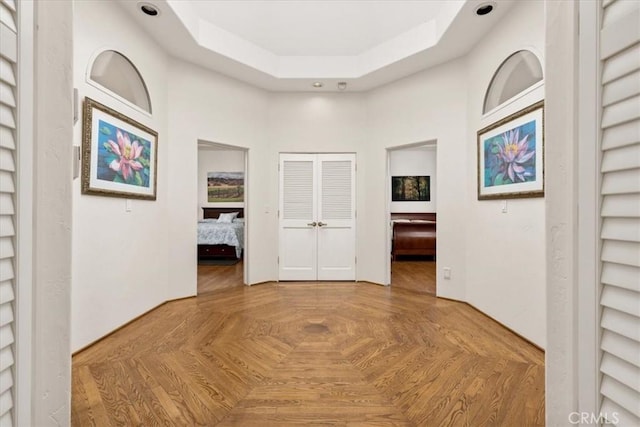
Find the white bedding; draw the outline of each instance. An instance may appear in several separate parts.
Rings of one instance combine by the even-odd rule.
[[[198,244],[215,245],[220,244],[224,244],[235,247],[236,253],[236,257],[240,258],[242,253],[244,237],[244,222],[240,220],[235,220],[230,223],[220,223],[215,219],[205,219],[198,222]]]

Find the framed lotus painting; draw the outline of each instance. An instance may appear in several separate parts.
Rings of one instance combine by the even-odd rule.
[[[82,151],[82,193],[105,196],[156,200],[157,164],[157,144],[158,134],[149,128],[114,110],[87,97],[84,101]]]
[[[480,130],[477,134],[478,154],[478,200],[514,198],[539,197],[544,197],[544,154],[543,135],[544,123],[543,100]]]

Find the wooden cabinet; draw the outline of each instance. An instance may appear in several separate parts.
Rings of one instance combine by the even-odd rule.
[[[391,216],[393,226],[392,257],[394,259],[398,256],[407,255],[436,256],[436,213],[392,213]]]

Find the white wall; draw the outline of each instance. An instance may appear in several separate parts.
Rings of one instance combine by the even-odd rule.
[[[256,283],[272,280],[276,277],[277,267],[273,249],[276,233],[265,225],[272,223],[276,210],[270,206],[272,189],[266,183],[269,179],[268,165],[270,157],[266,138],[268,101],[268,93],[235,80],[181,61],[172,60],[168,76],[169,96],[169,150],[173,167],[168,170],[169,228],[171,267],[169,274],[169,298],[176,298],[197,293],[196,262],[197,222],[198,215],[194,208],[198,203],[198,140],[206,141],[246,148],[248,168],[245,172],[249,182],[245,191],[247,250],[245,254],[249,268],[245,280],[249,283]]]
[[[18,308],[30,307],[21,300],[30,297],[29,287],[33,294],[32,310],[17,313],[19,331],[27,325],[33,326],[32,334],[20,334],[14,346],[18,356],[17,363],[15,425],[54,426],[70,425],[71,360],[70,356],[71,298],[71,236],[69,232],[73,222],[71,205],[72,195],[71,181],[72,95],[72,5],[68,2],[34,2],[35,16],[35,87],[38,97],[31,111],[27,111],[19,118],[21,127],[32,113],[35,121],[35,142],[33,146],[33,170],[20,170],[19,195],[20,208],[25,206],[23,198],[30,193],[29,185],[33,187],[33,222],[25,226],[33,228],[32,254],[20,252],[33,261],[33,274],[22,275],[23,270],[19,270],[17,296],[20,304]],[[19,154],[27,155],[31,141],[21,139],[30,133],[23,126],[19,138]],[[23,55],[21,77],[29,75],[31,65]],[[19,220],[26,220],[30,213],[19,211]],[[26,79],[20,82],[21,90],[28,89],[29,85]],[[22,14],[27,1],[17,5]],[[23,179],[28,173],[33,173],[33,180]],[[30,39],[22,38],[21,43],[28,44]],[[19,158],[20,166],[26,159]],[[20,244],[26,235],[20,235]],[[21,37],[26,34],[21,27]],[[2,378],[3,387],[8,383]]]
[[[169,164],[169,141],[167,131],[167,58],[161,49],[119,7],[107,2],[74,2],[74,86],[78,89],[81,100],[87,96],[118,111],[158,132],[157,201],[131,200],[131,212],[125,211],[125,199],[84,195],[80,195],[80,178],[73,181],[73,230],[72,335],[72,351],[78,350],[168,299],[169,256],[169,243],[167,229],[167,172],[170,167],[179,168],[179,164]],[[128,57],[135,65],[144,79],[150,93],[153,115],[146,114],[88,84],[86,80],[87,69],[95,54],[104,49],[114,49]],[[74,144],[81,145],[82,119],[74,126]]]
[[[245,154],[244,150],[230,150],[203,148],[198,148],[198,217],[200,220],[203,216],[202,207],[244,207],[244,202],[220,203],[212,203],[208,201],[208,190],[207,181],[209,172],[244,172],[245,166]]]
[[[477,131],[490,124],[544,98],[544,87],[540,87],[488,116],[481,116],[485,92],[497,67],[512,53],[521,49],[528,49],[539,55],[544,51],[544,2],[518,2],[496,28],[480,41],[467,58],[467,80],[471,82],[468,93],[467,132],[465,150],[469,155],[466,160],[466,168],[469,172],[467,179],[467,200],[465,212],[468,239],[465,246],[467,275],[466,300],[472,305],[544,348],[546,328],[545,275],[545,211],[543,198],[511,199],[507,201],[507,213],[502,213],[503,200],[477,200]]]
[[[373,248],[385,246],[383,238],[385,218],[381,213],[385,207],[383,163],[384,155],[382,147],[389,148],[436,139],[439,177],[436,188],[438,196],[438,257],[437,296],[467,301],[497,320],[541,346],[545,346],[545,276],[544,199],[509,200],[507,213],[501,213],[501,201],[477,201],[477,158],[476,135],[478,129],[543,98],[542,87],[488,117],[481,117],[484,94],[494,72],[504,59],[516,50],[528,48],[539,54],[544,48],[544,33],[543,4],[538,2],[520,2],[493,31],[479,43],[467,57],[415,75],[373,91],[368,96],[368,167],[374,171],[368,180],[367,210],[376,212],[376,219],[366,228],[370,233],[368,245]],[[376,261],[378,266],[367,266],[376,271],[385,263],[382,252]],[[444,267],[452,268],[451,280],[444,280],[442,273]]]
[[[437,160],[436,146],[424,146],[420,147],[393,150],[389,151],[389,170],[391,176],[430,176],[430,200],[426,202],[391,202],[391,212],[436,212],[437,174],[436,176]]]
[[[365,190],[366,210],[369,214],[366,225],[367,235],[363,244],[370,251],[375,251],[375,256],[366,259],[367,264],[363,267],[374,281],[381,281],[385,274],[389,259],[386,245],[388,217],[386,213],[389,200],[390,185],[386,175],[387,149],[427,141],[437,140],[437,162],[439,174],[435,189],[438,196],[438,228],[437,232],[438,248],[438,296],[465,300],[465,258],[459,254],[466,243],[466,221],[467,181],[474,176],[465,166],[468,158],[466,122],[467,106],[467,79],[464,61],[458,60],[414,75],[371,92],[367,96],[368,113],[366,150],[367,182]],[[452,269],[451,280],[443,281],[442,268],[446,266]]]
[[[369,213],[365,207],[366,165],[364,153],[366,138],[366,108],[363,95],[344,93],[324,94],[302,93],[273,93],[269,99],[268,123],[269,158],[266,166],[269,176],[267,184],[270,196],[269,205],[274,213],[278,208],[279,199],[278,188],[278,169],[279,153],[284,152],[319,153],[325,152],[356,153],[356,208],[357,212],[356,229],[356,248],[358,260],[356,275],[357,280],[371,280],[382,284],[382,277],[377,280],[373,280],[367,269],[362,267],[366,259],[371,257],[372,253],[364,243],[368,232],[365,225]],[[265,255],[276,268],[278,219],[275,213],[265,225],[273,233],[273,251]],[[277,279],[277,269],[273,271],[272,281]]]
[[[599,391],[595,383],[600,376],[596,363],[601,353],[595,337],[599,332],[579,324],[578,303],[593,298],[594,306],[580,307],[596,319],[598,291],[591,284],[600,279],[592,276],[586,284],[579,281],[578,259],[599,248],[598,241],[591,241],[592,247],[582,248],[578,245],[585,242],[578,239],[579,207],[582,222],[596,212],[598,202],[584,196],[596,188],[595,182],[581,183],[578,178],[579,148],[584,141],[580,140],[577,130],[577,117],[580,112],[582,118],[597,114],[596,101],[584,108],[578,103],[577,90],[585,89],[588,94],[593,94],[598,83],[595,71],[599,64],[593,51],[600,31],[599,19],[587,12],[589,8],[600,8],[601,4],[581,6],[580,37],[593,38],[586,58],[593,58],[592,68],[586,67],[594,76],[578,83],[578,54],[576,47],[578,40],[578,4],[573,2],[548,2],[545,8],[546,28],[546,63],[545,70],[547,83],[545,135],[546,141],[546,226],[547,338],[545,358],[546,394],[545,408],[546,426],[565,425],[570,412],[596,410],[600,399]],[[599,138],[599,126],[590,122],[588,128],[594,142]],[[597,161],[579,165],[582,171],[596,168]],[[582,346],[583,340],[593,343],[591,348]],[[591,147],[587,150],[596,150],[600,147]]]

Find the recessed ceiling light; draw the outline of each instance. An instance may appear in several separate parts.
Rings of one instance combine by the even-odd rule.
[[[159,15],[159,11],[157,7],[149,3],[146,3],[142,2],[137,4],[139,5],[138,6],[142,12],[149,16],[157,16]]]
[[[342,91],[346,89],[347,85],[347,83],[345,82],[338,82],[337,84],[337,88]]]
[[[475,9],[475,13],[479,16],[487,15],[488,14],[492,12],[496,5],[494,2],[487,2],[489,3],[484,3],[480,5]]]
[[[311,85],[315,88],[319,88],[323,87],[323,83],[321,82],[315,82]]]

